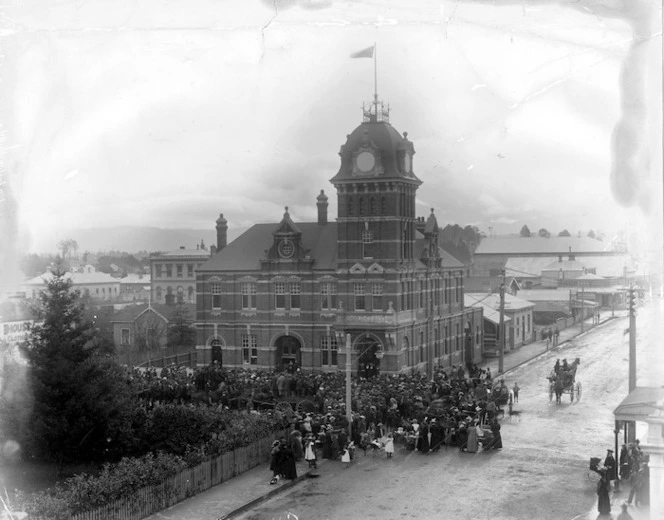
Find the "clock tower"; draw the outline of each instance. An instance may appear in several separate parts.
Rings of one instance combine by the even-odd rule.
[[[337,252],[338,268],[349,269],[357,264],[368,267],[375,262],[385,269],[411,266],[415,261],[415,200],[417,188],[422,182],[413,174],[412,161],[415,150],[405,131],[402,135],[392,127],[389,121],[389,109],[385,109],[381,103],[373,103],[369,109],[365,108],[363,122],[349,135],[340,150],[341,166],[335,177],[331,180],[338,192],[338,239]]]

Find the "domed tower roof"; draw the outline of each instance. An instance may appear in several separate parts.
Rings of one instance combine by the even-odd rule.
[[[413,144],[407,137],[407,131],[402,135],[387,121],[387,117],[377,117],[372,113],[368,116],[365,111],[365,121],[347,135],[346,143],[342,145],[339,154],[341,158],[341,166],[335,177],[331,179],[331,183],[339,183],[356,180],[360,178],[369,178],[373,180],[396,179],[406,180],[418,185],[422,183],[412,171],[412,158],[415,152]]]

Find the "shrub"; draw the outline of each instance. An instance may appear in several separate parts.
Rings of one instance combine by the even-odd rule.
[[[125,458],[114,464],[105,464],[97,476],[79,474],[48,490],[30,495],[17,494],[18,506],[36,520],[43,519],[63,520],[74,514],[98,508],[131,494],[142,487],[158,484],[188,467],[192,467],[207,459],[250,444],[271,435],[283,425],[270,415],[240,413],[233,411],[217,411],[207,408],[189,408],[181,406],[170,405],[155,409],[150,415],[146,438],[153,437],[161,451],[153,452],[139,458]],[[158,435],[159,428],[164,430]]]

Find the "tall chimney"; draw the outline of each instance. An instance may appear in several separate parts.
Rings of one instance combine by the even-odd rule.
[[[322,190],[317,198],[318,220],[318,225],[327,224],[327,219],[328,197],[324,194],[324,190],[320,189]]]
[[[222,213],[219,217],[216,222],[217,240],[216,249],[217,253],[227,246],[227,231],[228,227],[227,222]]]

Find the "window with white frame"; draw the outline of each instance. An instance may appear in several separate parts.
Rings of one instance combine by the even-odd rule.
[[[187,264],[187,276],[190,277],[190,278],[194,276],[194,268],[193,264]]]
[[[172,276],[172,264],[166,264],[166,276],[169,278],[173,277]]]
[[[180,278],[183,276],[183,265],[181,264],[176,264],[176,275],[179,279]]]
[[[286,309],[286,284],[283,282],[275,282],[275,309]]]
[[[337,366],[338,360],[338,351],[337,340],[334,335],[324,335],[321,339],[321,353],[322,355],[321,364],[325,366]]]
[[[365,293],[365,283],[354,283],[354,310],[366,310]]]
[[[379,311],[383,310],[383,283],[372,283],[372,311]]]
[[[256,309],[256,284],[252,282],[241,283],[242,303],[242,309]]]
[[[366,229],[362,231],[361,240],[362,238],[362,258],[373,258],[373,249],[372,245],[374,240],[373,238],[373,234],[370,230]]]
[[[337,308],[337,282],[321,282],[320,286],[321,292],[321,310],[332,310]]]
[[[300,309],[300,294],[301,288],[299,282],[293,282],[289,284],[290,296],[290,309]]]
[[[248,364],[257,365],[257,336],[254,334],[243,334],[241,340],[242,338],[242,343],[243,363]]]
[[[211,284],[212,304],[212,309],[221,309],[221,298],[222,292],[221,283],[216,282]]]

